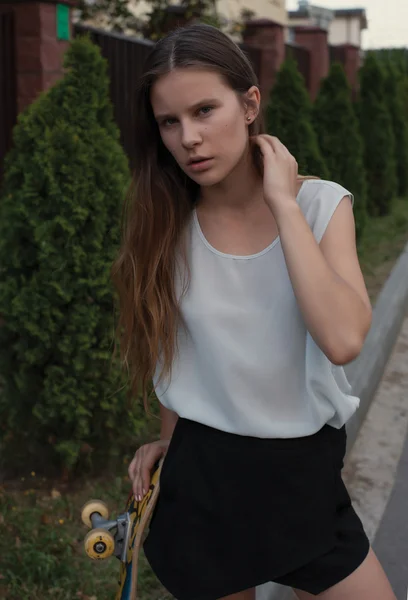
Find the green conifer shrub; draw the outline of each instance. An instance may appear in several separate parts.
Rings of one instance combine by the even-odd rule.
[[[391,117],[393,133],[395,140],[395,156],[397,172],[397,183],[398,187],[397,192],[399,196],[403,197],[408,195],[408,122],[404,105],[404,101],[408,102],[408,96],[405,100],[404,78],[406,77],[391,59],[386,67],[385,87],[387,107]]]
[[[352,104],[351,89],[342,65],[338,63],[332,63],[328,77],[323,80],[314,105],[314,125],[322,154],[324,155],[330,178],[353,192],[355,199],[354,211],[356,226],[357,238],[362,235],[366,218],[366,182],[363,158],[363,146],[358,121]]]
[[[388,111],[385,88],[386,82],[383,67],[373,53],[368,53],[360,72],[360,96],[358,106],[358,111],[364,147],[364,161],[367,179],[367,208],[370,215],[381,216],[388,214],[391,210],[393,200],[397,193],[397,178],[395,154],[395,140],[391,117]]]
[[[292,58],[286,59],[277,75],[276,81],[271,93],[265,113],[267,130],[269,134],[279,138],[297,160],[299,167],[299,172],[303,175],[313,175],[324,179],[328,179],[328,171],[320,151],[315,132],[312,123],[312,104],[302,76],[298,70],[296,63]]]
[[[114,341],[113,292],[110,276],[110,269],[119,245],[121,204],[129,181],[128,161],[120,144],[109,96],[106,65],[97,48],[86,38],[77,38],[68,50],[65,62],[66,74],[53,88],[39,97],[20,117],[14,132],[14,146],[6,160],[4,184],[0,200],[0,313],[3,323],[0,329],[0,420],[0,453],[4,458],[8,451],[8,466],[48,469],[51,464],[71,468],[92,452],[94,457],[120,452],[144,427],[143,410],[137,407],[130,413],[124,377],[116,361],[112,359]]]

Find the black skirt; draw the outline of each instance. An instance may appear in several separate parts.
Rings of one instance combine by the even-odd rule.
[[[345,578],[361,564],[369,551],[369,543],[360,520],[353,509],[341,476],[346,446],[346,428],[337,430],[327,425],[313,436],[284,439],[263,439],[230,434],[184,419],[179,419],[162,469],[160,495],[144,546],[145,553],[154,572],[167,590],[178,600],[214,600],[271,581],[318,594]]]

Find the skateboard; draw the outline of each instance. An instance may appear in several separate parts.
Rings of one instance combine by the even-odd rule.
[[[96,560],[104,560],[113,555],[120,559],[120,575],[115,600],[137,600],[137,579],[139,555],[160,490],[160,475],[163,459],[152,470],[150,488],[141,501],[137,501],[132,493],[129,496],[125,511],[114,520],[109,520],[109,511],[107,505],[99,500],[90,500],[83,507],[81,513],[82,522],[92,530],[86,536],[84,541],[85,551],[90,558]]]

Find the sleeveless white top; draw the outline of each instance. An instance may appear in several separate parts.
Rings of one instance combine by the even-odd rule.
[[[262,438],[286,438],[312,435],[326,424],[341,428],[359,406],[359,399],[352,395],[343,368],[332,364],[308,333],[293,291],[279,237],[261,252],[248,256],[236,256],[219,252],[209,244],[200,228],[197,216],[193,211],[188,238],[188,259],[191,271],[191,280],[186,294],[181,294],[183,280],[179,276],[176,286],[181,298],[181,311],[186,327],[180,327],[178,333],[178,351],[174,360],[172,377],[158,382],[161,364],[157,365],[154,381],[156,394],[162,404],[182,417],[231,433]],[[351,193],[336,183],[319,180],[305,180],[299,192],[297,201],[316,239],[319,243],[333,214],[344,195],[354,201]]]

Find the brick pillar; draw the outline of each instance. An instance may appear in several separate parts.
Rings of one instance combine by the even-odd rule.
[[[341,63],[343,66],[349,83],[352,89],[353,98],[356,98],[359,87],[358,73],[361,65],[361,58],[360,51],[361,53],[360,47],[349,44],[343,44],[341,45],[331,46],[332,60]]]
[[[243,41],[246,46],[254,48],[260,51],[258,74],[263,103],[267,102],[269,94],[274,84],[276,76],[285,58],[285,43],[284,28],[282,25],[267,19],[259,19],[247,22],[243,35]]]
[[[310,61],[309,90],[312,100],[315,99],[319,89],[321,79],[328,75],[330,64],[330,57],[328,41],[328,32],[318,27],[299,26],[295,28],[295,42],[308,49],[310,53]]]
[[[12,2],[8,0],[0,0],[0,8],[4,7],[13,10],[15,14],[16,51],[17,108],[19,113],[34,100],[40,93],[54,84],[63,75],[63,56],[69,45],[69,41],[57,40],[57,4],[72,6],[76,4],[71,0],[19,0]],[[70,30],[72,30],[71,13],[70,7]]]

